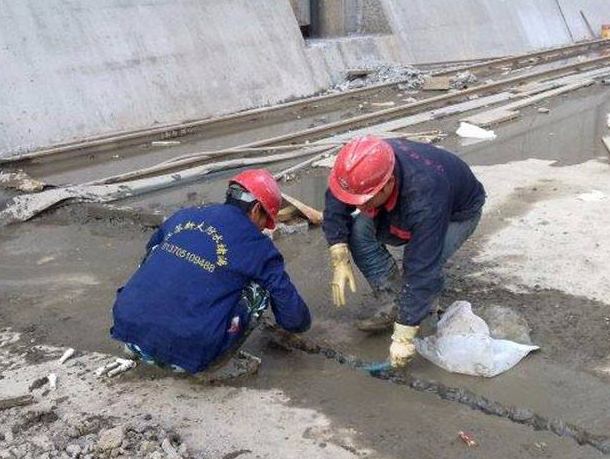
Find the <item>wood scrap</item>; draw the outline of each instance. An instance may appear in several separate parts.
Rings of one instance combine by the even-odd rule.
[[[290,204],[288,205],[283,207],[279,210],[277,218],[277,221],[282,222],[284,222],[290,220],[298,211],[298,209],[294,206]]]
[[[34,194],[27,194],[14,197],[0,213],[0,224],[8,224],[27,220],[61,202],[75,200],[81,202],[110,202],[151,192],[200,179],[211,173],[224,170],[276,162],[293,159],[305,155],[300,151],[296,151],[260,158],[240,158],[194,167],[163,175],[118,183],[108,184],[87,184],[63,187],[47,190]],[[323,146],[319,149],[327,149],[327,146]]]
[[[125,173],[112,176],[86,183],[85,185],[100,185],[118,183],[130,180],[140,179],[161,172],[165,172],[186,166],[191,166],[201,161],[214,156],[222,156],[232,153],[236,153],[239,149],[228,149],[202,153],[197,156],[190,156],[181,160],[169,161],[145,168]],[[326,151],[333,148],[334,145],[322,144],[313,144],[304,149],[297,149],[293,148],[290,152],[262,158],[241,158],[203,165],[198,167],[225,167],[231,164],[238,164],[242,161],[245,161],[244,165],[260,164],[305,156]],[[262,150],[259,148],[251,150]]]
[[[389,102],[372,102],[370,103],[371,107],[381,108],[386,107],[392,107],[396,105],[396,103],[392,101],[387,101]]]
[[[322,223],[323,219],[323,214],[319,211],[286,194],[282,192],[282,198],[297,209],[301,213],[314,225],[318,225]]]
[[[427,91],[446,91],[451,89],[451,77],[447,76],[430,76],[425,78],[423,83],[422,90]]]
[[[365,77],[371,73],[372,73],[372,69],[359,68],[356,68],[352,69],[348,69],[346,73],[346,78],[349,82],[356,79]]]
[[[518,109],[531,105],[542,100],[546,99],[578,89],[593,84],[594,80],[590,79],[586,79],[581,81],[570,84],[554,89],[538,93],[538,94],[484,112],[476,114],[460,120],[481,127],[485,127],[512,119],[519,115]]]
[[[0,399],[0,411],[17,407],[22,406],[26,406],[34,403],[35,399],[32,395],[24,395],[10,398]]]
[[[486,127],[517,118],[520,114],[519,110],[506,110],[502,108],[497,108],[499,109],[488,110],[478,114],[473,115],[464,119],[465,122],[481,127]]]

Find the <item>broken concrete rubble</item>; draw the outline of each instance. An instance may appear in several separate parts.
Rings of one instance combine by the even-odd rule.
[[[415,68],[410,66],[393,66],[385,65],[375,66],[373,65],[369,68],[359,69],[358,74],[354,75],[348,74],[345,81],[332,88],[329,92],[344,91],[361,88],[367,86],[377,84],[395,82],[401,82],[398,89],[405,90],[415,90],[420,88],[424,80],[422,72]]]
[[[478,81],[476,76],[472,72],[468,71],[462,71],[464,72],[459,72],[450,78],[450,82],[451,88],[458,89],[463,89],[467,88]]]

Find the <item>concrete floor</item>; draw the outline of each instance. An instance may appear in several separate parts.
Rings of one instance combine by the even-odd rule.
[[[245,347],[264,359],[258,376],[225,387],[211,387],[141,367],[117,381],[97,380],[90,372],[109,354],[118,354],[119,346],[107,337],[114,292],[136,268],[151,229],[127,220],[93,219],[82,205],[63,208],[26,224],[4,228],[0,236],[0,322],[21,334],[18,342],[2,347],[0,397],[22,394],[35,377],[53,370],[61,373],[58,391],[38,398],[37,407],[56,405],[61,416],[98,412],[121,422],[149,413],[181,432],[190,449],[206,457],[352,457],[400,458],[405,457],[570,457],[601,457],[600,450],[546,430],[538,431],[504,417],[485,414],[462,402],[442,400],[436,392],[424,393],[387,381],[382,381],[320,356],[277,348],[263,332],[252,336]],[[594,442],[601,450],[610,433],[610,339],[610,294],[607,263],[610,247],[607,237],[609,203],[608,158],[599,139],[607,134],[606,113],[610,112],[610,91],[601,86],[548,101],[549,115],[527,108],[519,120],[496,128],[498,140],[468,146],[451,137],[442,142],[468,161],[485,184],[489,197],[481,227],[447,267],[450,284],[442,299],[443,305],[460,298],[473,302],[474,309],[493,302],[519,310],[531,324],[533,341],[542,348],[508,372],[491,380],[449,374],[418,357],[407,372],[419,378],[469,390],[503,406],[514,407],[547,419],[565,433],[560,426],[570,425],[601,441]],[[353,322],[360,310],[373,306],[365,281],[359,276],[357,294],[349,296],[350,306],[339,311],[330,304],[326,244],[319,229],[278,241],[292,278],[313,311],[314,325],[306,337],[365,360],[378,361],[386,358],[389,335],[368,336],[354,330]],[[147,211],[154,209],[168,212],[180,205],[220,199],[226,173],[207,181],[122,203]],[[326,172],[312,170],[286,186],[288,192],[320,208]],[[53,359],[68,345],[79,351],[72,363],[58,371]],[[584,203],[577,196],[595,188],[607,196],[600,202]],[[471,449],[458,439],[458,431],[470,431],[479,444]],[[455,118],[433,126],[450,133],[458,126]],[[41,354],[27,351],[38,344],[51,347]]]

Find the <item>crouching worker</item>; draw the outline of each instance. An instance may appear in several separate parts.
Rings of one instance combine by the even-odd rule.
[[[112,337],[125,343],[127,349],[143,361],[180,372],[196,373],[217,368],[228,361],[256,326],[265,309],[270,305],[278,325],[290,332],[305,332],[310,326],[309,310],[286,273],[282,257],[270,239],[262,233],[263,228],[273,229],[281,202],[281,194],[276,180],[266,170],[248,170],[230,179],[225,203],[182,209],[167,219],[147,243],[145,260],[125,286],[119,289],[113,309],[114,325],[111,330]]]
[[[424,319],[436,314],[434,304],[443,287],[443,266],[477,227],[485,200],[485,190],[467,164],[455,155],[434,146],[398,139],[382,140],[371,136],[355,138],[345,145],[338,154],[329,179],[329,189],[326,194],[323,229],[329,245],[333,276],[331,281],[334,303],[338,306],[345,305],[345,284],[355,291],[355,282],[350,260],[350,255],[371,286],[378,308],[357,323],[359,329],[370,333],[393,328],[390,361],[394,367],[404,366],[415,354],[414,340]],[[395,260],[387,249],[387,245],[404,247],[402,273]],[[360,212],[354,217],[357,208]]]

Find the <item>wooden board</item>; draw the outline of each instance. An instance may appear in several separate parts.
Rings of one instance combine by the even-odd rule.
[[[451,84],[450,77],[444,76],[438,76],[434,77],[429,77],[425,78],[422,89],[425,91],[446,91],[451,88]]]
[[[506,110],[502,108],[497,108],[499,109],[490,110],[477,114],[473,115],[460,121],[462,121],[481,127],[486,127],[516,118],[519,116],[520,112],[517,110]]]
[[[318,225],[322,223],[323,217],[322,212],[319,211],[284,193],[282,193],[282,198],[297,209],[314,225]]]

